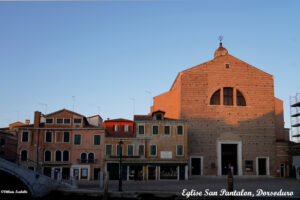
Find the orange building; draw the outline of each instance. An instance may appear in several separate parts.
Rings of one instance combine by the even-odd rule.
[[[133,121],[125,119],[119,118],[117,119],[108,119],[103,122],[103,128],[107,129],[106,130],[106,136],[108,137],[113,136],[124,137],[131,136],[134,134]]]
[[[61,172],[64,179],[69,179],[70,177],[74,177],[87,180],[98,179],[99,170],[104,170],[104,148],[105,132],[101,125],[102,124],[102,120],[100,116],[86,117],[80,114],[64,109],[55,112],[45,115],[44,115],[39,112],[35,112],[33,124],[16,127],[18,134],[18,149],[17,151],[20,155],[20,160],[22,164],[34,170],[43,172],[45,174],[52,177],[56,177]]]

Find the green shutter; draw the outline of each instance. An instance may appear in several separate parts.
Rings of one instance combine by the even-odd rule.
[[[106,155],[109,156],[112,154],[112,146],[110,145],[106,145]]]
[[[81,143],[81,135],[75,135],[74,145],[75,144],[76,145],[80,145]]]
[[[151,145],[150,153],[153,157],[154,156],[156,155],[156,146],[155,145]]]
[[[100,145],[101,139],[100,135],[94,135],[94,145]]]
[[[132,145],[128,145],[128,153],[127,151],[128,156],[133,156],[133,146]]]
[[[182,145],[178,145],[177,148],[177,155],[179,156],[183,155],[183,146]]]

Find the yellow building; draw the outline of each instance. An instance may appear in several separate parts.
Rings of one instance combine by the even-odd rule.
[[[152,115],[134,115],[134,134],[129,136],[117,134],[114,137],[111,133],[106,138],[105,153],[106,169],[110,174],[110,179],[118,179],[119,177],[120,152],[122,151],[122,178],[125,180],[150,180],[171,179],[184,180],[188,178],[187,136],[187,128],[185,120],[177,120],[164,117],[165,112],[161,111],[152,112]],[[122,148],[118,147],[121,140],[122,142]],[[116,127],[118,122],[116,122]]]

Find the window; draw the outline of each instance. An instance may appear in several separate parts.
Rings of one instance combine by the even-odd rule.
[[[48,150],[46,150],[45,153],[44,157],[45,156],[44,158],[46,163],[47,162],[51,161],[51,152]]]
[[[177,126],[177,135],[183,135],[183,126],[179,125],[181,126]]]
[[[74,124],[81,124],[81,118],[75,118],[74,120]]]
[[[118,132],[119,130],[119,125],[113,125],[113,128],[114,132]]]
[[[112,145],[108,144],[106,146],[106,156],[108,156],[112,155]]]
[[[144,134],[144,125],[140,125],[139,124],[138,129],[139,134]]]
[[[223,103],[225,105],[233,105],[233,88],[228,87],[224,87],[226,88],[223,88],[223,98],[224,96]]]
[[[56,124],[63,124],[63,119],[61,118],[57,118],[56,120]]]
[[[69,161],[69,152],[70,151],[66,150],[64,151],[63,152],[63,161],[66,161],[64,162]]]
[[[67,143],[70,141],[70,133],[68,132],[64,132],[63,139],[64,142]]]
[[[177,145],[176,154],[178,156],[183,156],[183,145]]]
[[[124,132],[129,132],[130,130],[130,126],[128,125],[124,125]]]
[[[161,114],[157,114],[156,116],[156,120],[162,120],[162,115]]]
[[[62,157],[61,152],[60,150],[57,150],[55,154],[55,161],[60,161],[58,162],[62,161]]]
[[[86,163],[87,161],[87,154],[85,153],[81,153],[81,163]]]
[[[150,156],[156,156],[156,145],[150,145]]]
[[[21,153],[21,161],[27,161],[28,157],[27,152],[26,150],[22,150]]]
[[[53,124],[53,118],[46,118],[46,124]]]
[[[166,135],[170,135],[170,126],[164,126],[164,134]]]
[[[29,136],[28,138],[29,134],[28,132],[23,132],[22,135],[22,142],[28,142]]]
[[[153,135],[157,135],[158,133],[158,125],[157,127],[156,125],[152,127],[152,133]]]
[[[52,132],[46,132],[45,135],[46,133],[45,142],[50,143],[52,142]]]
[[[129,156],[133,156],[133,145],[128,145],[127,148],[127,155]]]
[[[252,172],[253,170],[253,160],[245,160],[245,171],[248,172]]]
[[[74,139],[74,145],[81,145],[81,135],[75,134]]]
[[[246,106],[245,98],[243,96],[240,92],[240,91],[237,90],[237,106]]]
[[[231,67],[230,66],[229,64],[225,64],[225,66],[227,69]]]
[[[5,147],[5,139],[3,138],[1,138],[1,147]]]
[[[100,144],[101,138],[100,140],[101,136],[99,135],[94,135],[94,145],[100,145]]]
[[[210,105],[220,105],[220,89],[216,91],[212,96],[210,100]]]
[[[139,149],[138,154],[140,156],[144,156],[145,155],[144,146],[145,145],[139,145],[139,147],[138,151]]]
[[[122,150],[123,147],[124,149],[124,143],[122,149],[118,143],[117,145],[117,156],[120,156],[120,154]],[[123,151],[122,154],[123,156]]]
[[[95,159],[94,161],[94,153],[89,153],[88,156],[88,163],[94,163]]]
[[[70,124],[71,122],[72,121],[68,118],[67,118],[65,119],[64,120],[64,124]]]

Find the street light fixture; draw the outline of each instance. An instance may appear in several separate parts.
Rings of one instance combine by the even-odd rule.
[[[119,145],[120,157],[120,161],[119,176],[119,192],[123,191],[122,190],[122,149],[123,143],[120,139]]]

